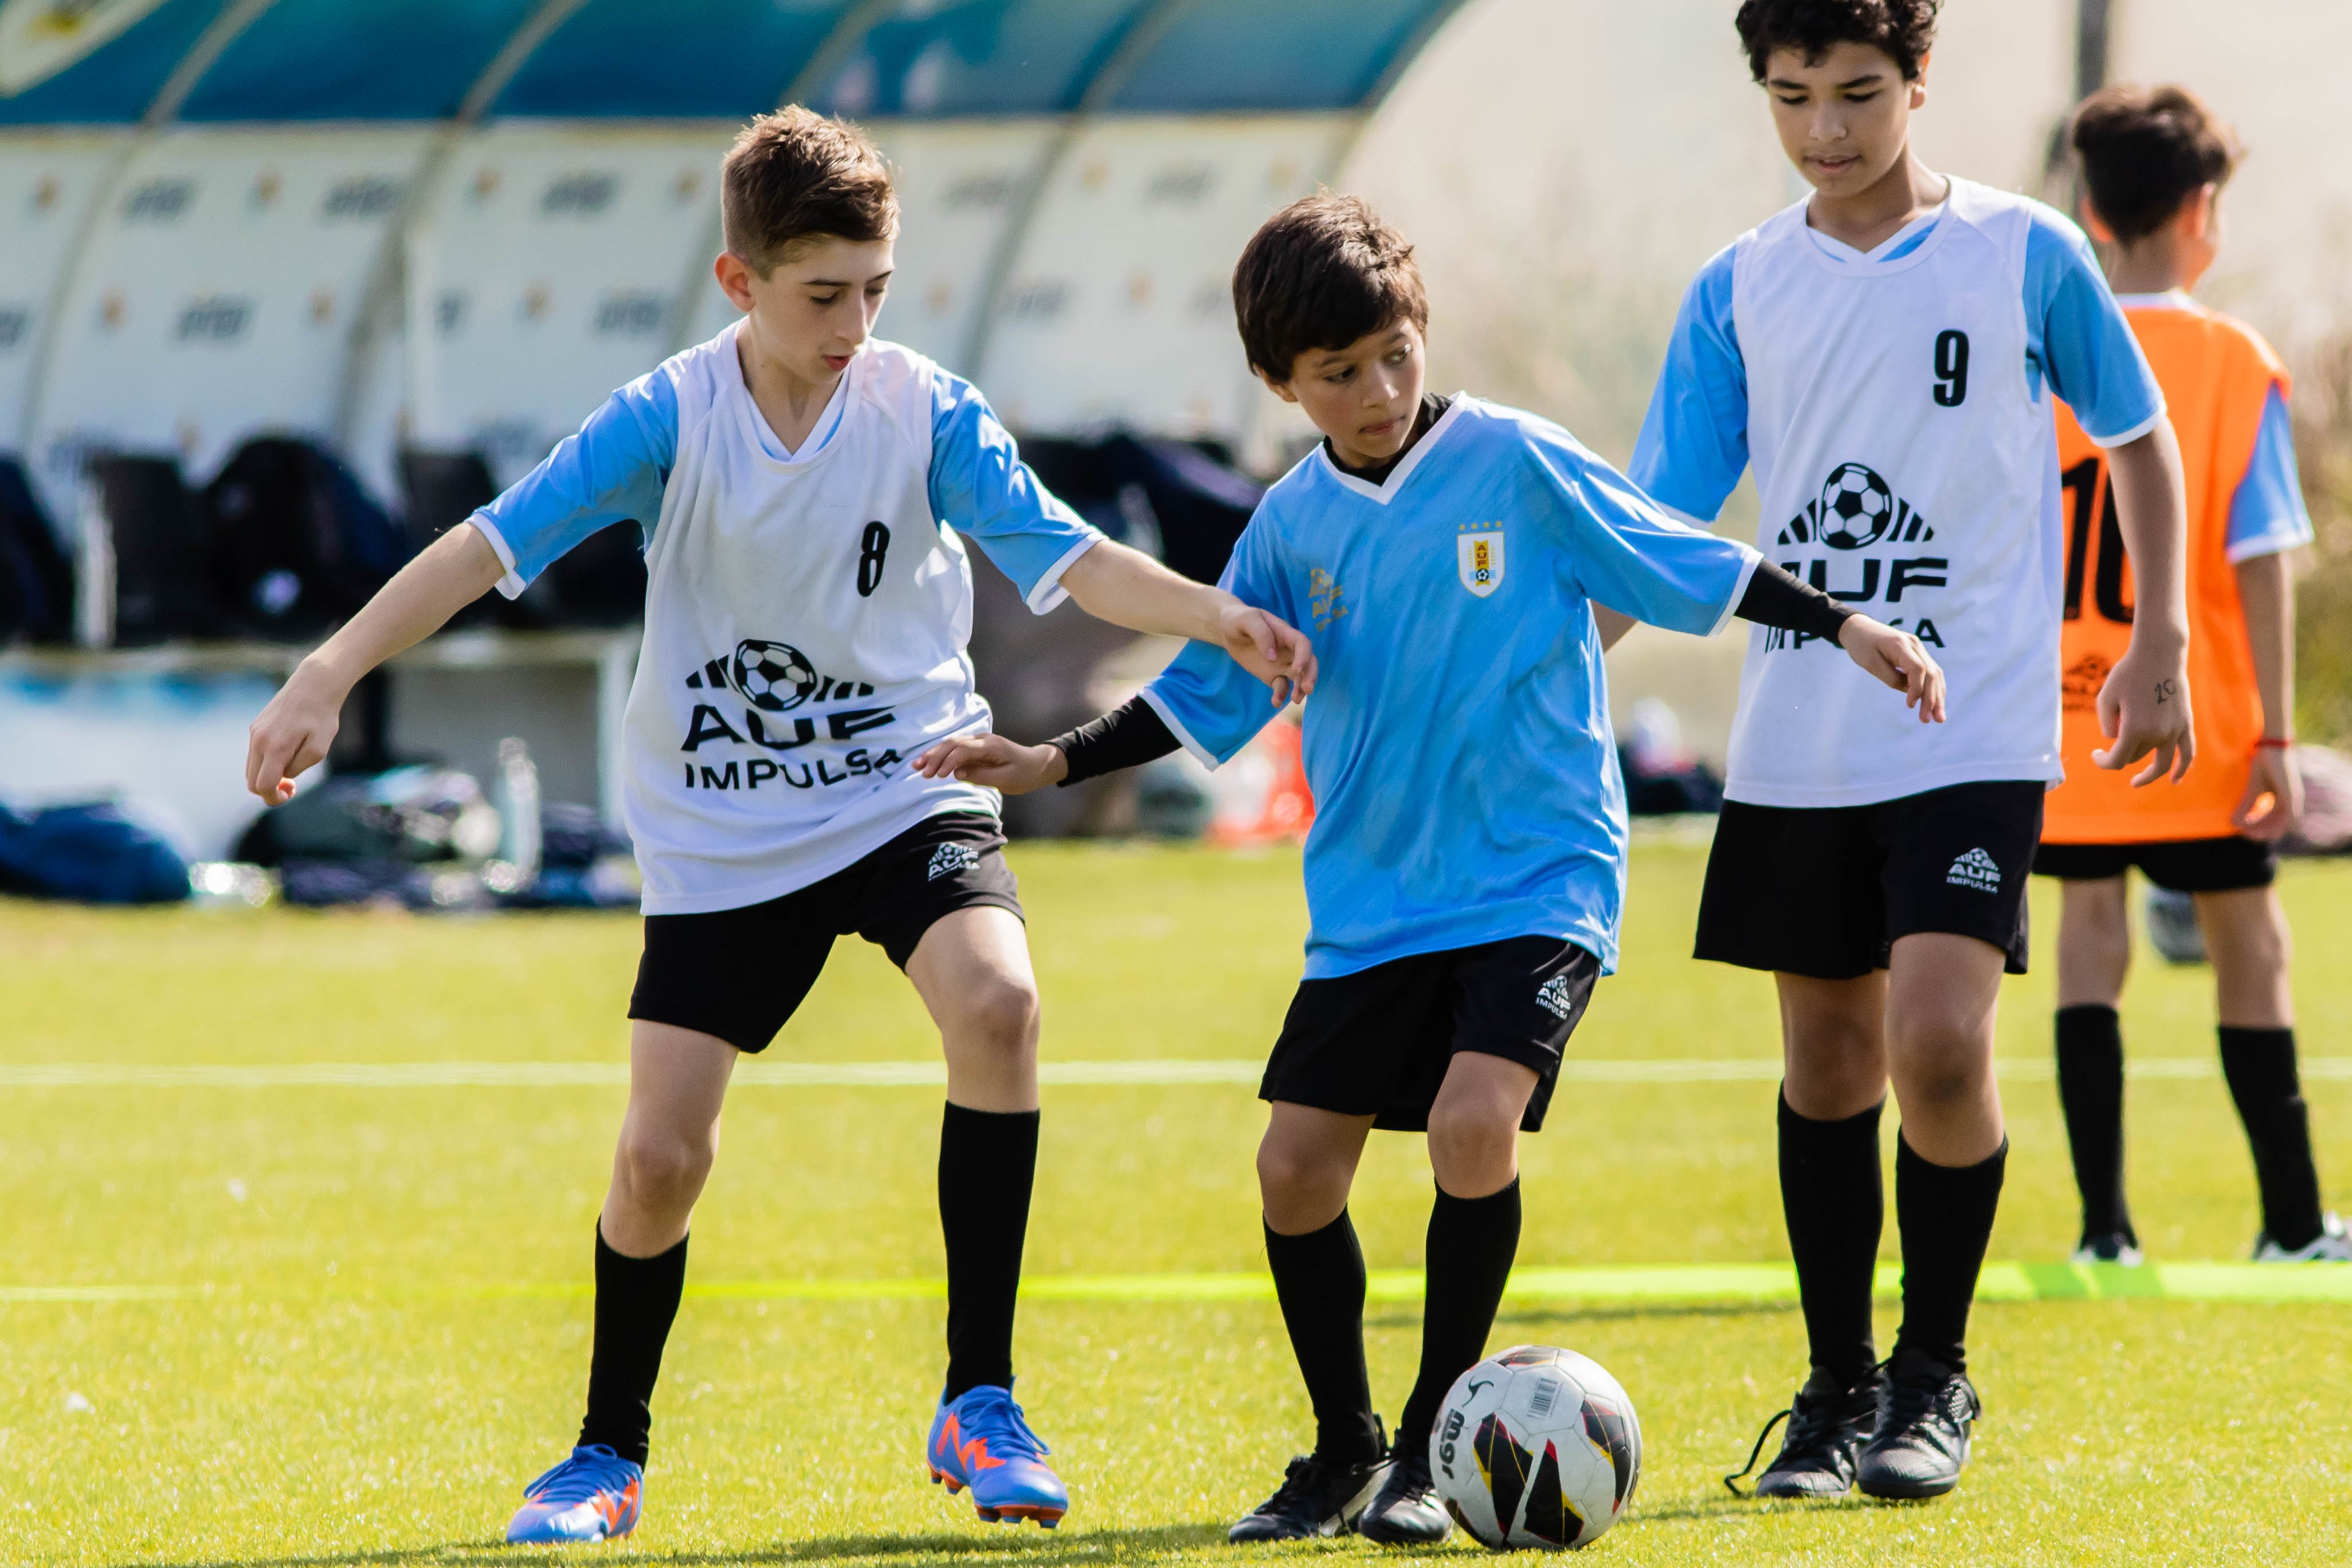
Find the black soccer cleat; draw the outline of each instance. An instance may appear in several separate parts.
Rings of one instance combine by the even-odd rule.
[[[2070,1260],[2078,1265],[2116,1264],[2126,1267],[2140,1267],[2144,1262],[2144,1255],[2135,1237],[2128,1230],[2095,1233],[2085,1233]]]
[[[1434,1487],[1426,1444],[1408,1447],[1401,1444],[1391,1454],[1387,1474],[1372,1501],[1364,1510],[1356,1526],[1359,1534],[1382,1544],[1425,1545],[1442,1542],[1451,1533],[1452,1524]]]
[[[1972,1424],[1981,1414],[1980,1400],[1966,1376],[1916,1352],[1901,1352],[1887,1364],[1889,1373],[1876,1428],[1862,1453],[1855,1483],[1864,1495],[1879,1500],[1904,1500],[1937,1498],[1953,1490],[1968,1460]]]
[[[1290,1462],[1284,1481],[1272,1497],[1230,1528],[1228,1541],[1234,1542],[1298,1540],[1342,1535],[1353,1528],[1388,1473],[1389,1462],[1385,1457],[1353,1464],[1332,1464],[1312,1457],[1297,1457]]]
[[[1884,1382],[1881,1371],[1874,1368],[1859,1384],[1845,1389],[1828,1373],[1816,1367],[1794,1398],[1790,1408],[1774,1416],[1759,1436],[1746,1468],[1724,1479],[1737,1496],[1738,1479],[1748,1473],[1774,1426],[1786,1416],[1788,1422],[1780,1453],[1756,1482],[1753,1496],[1763,1498],[1825,1499],[1844,1496],[1853,1487],[1861,1451],[1877,1424]]]

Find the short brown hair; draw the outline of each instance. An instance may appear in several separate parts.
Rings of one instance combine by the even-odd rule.
[[[2092,94],[2076,110],[2071,132],[2091,206],[2119,242],[2138,240],[2162,228],[2204,185],[2226,184],[2242,153],[2233,133],[2190,91],[2176,85],[2145,89],[2113,85]]]
[[[1876,48],[1893,58],[1906,80],[1916,80],[1933,42],[1940,0],[1744,0],[1734,20],[1756,81],[1765,80],[1769,58],[1776,48],[1798,49],[1809,66],[1818,64],[1834,44],[1851,41]]]
[[[861,243],[890,238],[897,234],[898,210],[888,167],[875,145],[856,127],[796,105],[753,119],[738,136],[723,163],[720,193],[726,248],[763,277],[807,241],[832,237]]]
[[[1412,247],[1360,197],[1321,192],[1291,204],[1265,222],[1247,244],[1233,275],[1233,294],[1239,330],[1250,366],[1278,383],[1290,380],[1298,355],[1315,349],[1337,350],[1402,320],[1425,331],[1429,317],[1424,289]]]

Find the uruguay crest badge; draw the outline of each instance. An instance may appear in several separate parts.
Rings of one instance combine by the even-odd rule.
[[[1500,525],[1486,525],[1463,531],[1457,537],[1458,570],[1462,584],[1476,597],[1489,596],[1500,585],[1506,570],[1505,536]]]

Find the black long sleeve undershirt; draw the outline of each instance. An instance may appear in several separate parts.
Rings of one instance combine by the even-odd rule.
[[[1179,750],[1180,743],[1158,712],[1139,696],[1049,742],[1062,751],[1069,770],[1060,784],[1066,785],[1152,761]],[[1844,623],[1855,611],[1770,563],[1759,563],[1735,612],[1740,619],[1836,643]]]

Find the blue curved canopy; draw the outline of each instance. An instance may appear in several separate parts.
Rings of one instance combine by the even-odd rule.
[[[816,107],[856,116],[930,119],[1068,113],[1092,94],[1112,113],[1198,113],[1340,110],[1366,107],[1458,0],[585,0],[531,48],[490,105],[499,118],[740,119],[772,108],[797,86]],[[224,39],[179,110],[181,119],[210,122],[429,121],[450,117],[546,0],[274,0]],[[213,30],[227,31],[238,16],[225,0],[99,0],[90,16],[116,7],[135,19],[78,57],[65,52],[46,75],[0,97],[0,125],[133,123],[148,113],[172,73]]]

